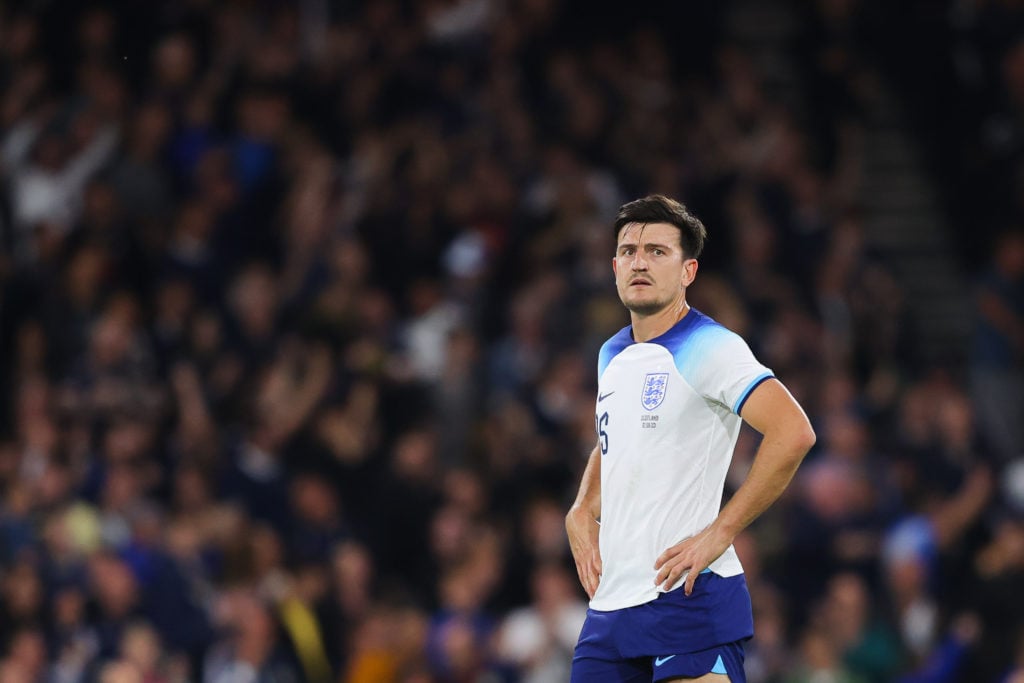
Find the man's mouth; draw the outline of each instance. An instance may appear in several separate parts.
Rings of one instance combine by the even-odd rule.
[[[631,286],[638,286],[636,285],[645,286],[649,286],[652,282],[642,278],[638,278],[633,280],[628,284]]]

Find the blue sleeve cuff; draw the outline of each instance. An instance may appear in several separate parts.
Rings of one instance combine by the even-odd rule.
[[[754,389],[766,380],[774,378],[773,374],[769,372],[766,372],[753,380],[743,392],[737,401],[732,411],[738,415],[739,415],[745,403]]]

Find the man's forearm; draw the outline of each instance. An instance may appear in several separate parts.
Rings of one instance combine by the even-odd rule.
[[[809,428],[781,435],[766,433],[756,455],[751,469],[743,483],[720,513],[714,524],[733,538],[743,530],[779,498],[792,479],[802,460],[814,443],[814,434]]]
[[[595,520],[599,519],[601,510],[601,484],[600,475],[601,455],[599,447],[595,447],[590,456],[581,479],[581,483],[576,499],[569,512],[570,515],[585,514]]]
[[[602,567],[599,546],[599,527],[597,522],[601,510],[600,449],[596,447],[591,454],[583,474],[578,494],[575,502],[566,515],[566,529],[570,547],[581,583],[589,597],[593,598],[601,579]]]

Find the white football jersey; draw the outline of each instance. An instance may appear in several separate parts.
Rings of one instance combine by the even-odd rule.
[[[752,390],[774,374],[758,362],[743,339],[693,308],[665,334],[644,343],[633,342],[631,327],[626,327],[602,345],[598,366],[599,389],[596,406],[596,423],[601,454],[601,514],[599,535],[603,574],[590,606],[597,610],[614,610],[649,602],[665,589],[655,585],[655,561],[663,551],[709,526],[719,513],[726,475],[742,423],[739,412]],[[742,573],[742,567],[732,545],[709,568],[725,578]],[[672,588],[680,586],[685,577],[681,577]]]

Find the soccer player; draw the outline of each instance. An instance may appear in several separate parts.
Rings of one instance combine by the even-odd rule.
[[[743,644],[753,633],[750,597],[732,540],[781,495],[816,436],[799,404],[738,336],[688,305],[685,294],[695,278],[706,234],[705,226],[679,202],[656,194],[622,205],[615,222],[616,252],[612,263],[619,297],[630,313],[631,324],[606,341],[599,354],[596,417],[598,442],[587,463],[577,498],[566,518],[567,532],[581,582],[592,601],[573,657],[572,682],[653,681],[745,682]],[[764,436],[746,480],[720,512],[725,476],[743,419]]]

